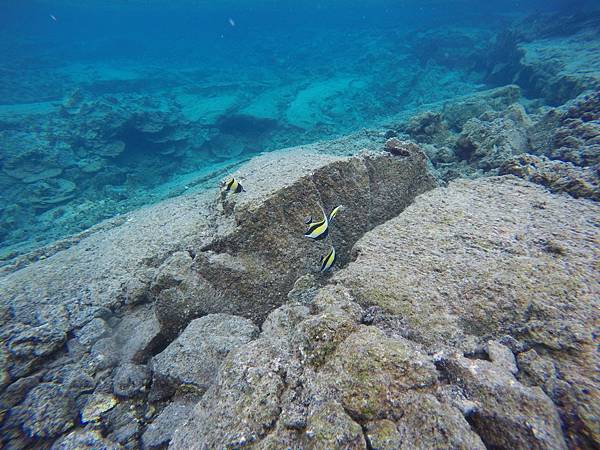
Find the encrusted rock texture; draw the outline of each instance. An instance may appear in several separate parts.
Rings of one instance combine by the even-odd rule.
[[[598,92],[589,92],[558,108],[524,107],[519,87],[511,85],[467,97],[389,126],[387,133],[362,133],[334,141],[260,155],[232,172],[246,189],[239,194],[213,190],[175,198],[108,221],[2,268],[0,291],[0,417],[3,447],[12,448],[166,448],[250,447],[259,448],[592,448],[600,443],[597,341],[599,250]],[[303,237],[306,217],[317,219],[342,204],[325,241],[315,242]],[[319,259],[334,245],[339,256],[332,275],[319,273]],[[374,150],[347,156],[363,143]]]
[[[351,247],[365,232],[400,213],[418,195],[437,186],[427,169],[426,155],[416,146],[402,158],[379,152],[350,157],[328,156],[314,151],[274,152],[255,159],[234,175],[247,187],[244,194],[207,193],[181,197],[132,213],[80,239],[75,244],[28,265],[6,269],[0,288],[2,300],[1,399],[3,444],[20,449],[61,438],[62,443],[96,438],[78,433],[63,439],[65,433],[77,427],[96,430],[116,444],[135,445],[140,441],[166,444],[159,434],[165,425],[156,425],[151,433],[144,429],[157,417],[182,416],[164,408],[174,399],[182,405],[194,403],[212,383],[226,354],[254,338],[267,314],[287,301],[287,294],[301,275],[319,273],[319,260],[332,243],[338,247],[340,265],[349,262]],[[331,240],[315,243],[303,237],[305,216],[319,217],[341,203],[345,207],[332,225]],[[318,276],[319,284],[327,278]]]
[[[475,178],[483,175],[512,174],[545,186],[553,192],[564,192],[578,198],[589,198],[597,200],[600,196],[600,91],[589,91],[557,108],[524,107],[519,101],[522,92],[518,86],[511,85],[469,96],[444,106],[436,111],[428,111],[391,126],[396,136],[387,140],[386,147],[393,154],[399,152],[393,148],[401,146],[398,142],[409,141],[418,143],[423,146],[435,170],[436,176],[443,182],[458,178]]]
[[[509,176],[451,183],[449,187],[423,194],[399,216],[365,234],[353,247],[354,260],[301,303],[288,303],[268,315],[259,338],[229,353],[217,378],[190,415],[175,432],[170,449],[229,447],[271,448],[592,448],[598,444],[599,387],[595,371],[599,363],[594,332],[600,318],[598,304],[598,222],[600,207],[594,202],[550,194],[539,186]]]

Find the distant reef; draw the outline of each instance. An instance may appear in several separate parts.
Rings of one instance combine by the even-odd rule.
[[[80,213],[92,217],[93,227],[47,245],[5,255],[0,277],[0,447],[58,449],[350,448],[354,449],[475,448],[597,448],[600,444],[600,357],[598,351],[600,247],[600,93],[595,72],[570,64],[540,67],[533,55],[550,42],[566,45],[591,29],[581,17],[564,30],[553,29],[545,22],[497,40],[497,51],[508,55],[506,66],[480,69],[497,80],[498,86],[417,105],[408,112],[390,110],[380,125],[335,139],[258,154],[244,147],[253,133],[273,137],[282,131],[281,118],[238,110],[211,116],[227,99],[197,104],[197,97],[155,99],[140,94],[94,96],[79,90],[60,103],[24,107],[23,115],[1,115],[8,151],[2,152],[0,186],[16,203],[2,212],[3,239],[10,241],[26,216],[45,211],[47,223],[67,229],[58,213],[74,207],[86,182],[90,199],[104,191],[126,197],[149,181],[143,175],[165,176],[173,165],[199,157],[221,162],[209,171],[181,179],[156,192],[158,202],[93,225],[108,210],[93,202]],[[341,204],[326,240],[314,242],[304,237],[307,218],[317,219]],[[240,180],[246,191],[236,194],[216,188],[227,175]],[[339,256],[332,272],[320,272],[320,260],[333,246]],[[292,113],[319,91],[313,84],[294,97]],[[431,53],[445,64],[461,64],[460,56]],[[548,93],[542,79],[566,88]],[[15,199],[27,197],[30,205],[29,210]],[[220,150],[237,153],[235,161]]]
[[[582,94],[600,88],[600,13],[551,16],[541,15],[514,23],[502,31],[449,26],[406,33],[396,29],[383,37],[366,32],[351,34],[357,48],[347,53],[346,35],[315,36],[315,44],[288,61],[266,61],[270,76],[265,80],[265,69],[227,64],[220,60],[210,61],[215,70],[119,64],[44,64],[43,58],[36,64],[15,54],[10,64],[0,71],[0,138],[3,147],[0,156],[0,245],[0,264],[56,240],[82,231],[106,219],[187,191],[204,189],[241,163],[258,153],[344,135],[364,126],[384,134],[390,127],[418,142],[437,147],[426,151],[446,181],[458,175],[488,173],[503,155],[520,152],[544,154],[539,145],[549,145],[541,136],[529,137],[543,115],[549,122],[565,112],[566,104]],[[560,149],[573,148],[566,160],[577,165],[593,166],[588,157],[578,155],[577,145],[563,137]],[[496,155],[483,155],[472,142],[497,146]],[[519,87],[492,98],[486,91],[513,85]],[[502,111],[513,103],[520,103],[505,117]],[[255,48],[257,64],[266,57]],[[562,159],[561,153],[549,152],[551,159]],[[266,42],[264,47],[277,49],[277,42]],[[324,56],[340,53],[335,62]],[[322,59],[332,62],[323,67]]]

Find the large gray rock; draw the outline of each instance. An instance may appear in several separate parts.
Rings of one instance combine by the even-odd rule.
[[[192,321],[180,336],[163,351],[152,359],[152,366],[155,382],[163,387],[170,386],[174,390],[181,388],[192,389],[202,393],[212,384],[224,359],[231,350],[254,339],[258,333],[258,329],[250,320],[239,317],[223,314],[212,314]]]
[[[443,361],[442,365],[451,382],[461,387],[467,399],[474,402],[474,409],[469,421],[488,447],[499,448],[519,448],[523,447],[543,449],[548,448],[567,449],[561,429],[561,423],[556,407],[540,387],[526,387],[519,383],[508,370],[499,368],[488,361],[467,359],[461,356],[455,356]]]
[[[285,302],[287,294],[299,277],[307,273],[318,273],[320,257],[328,251],[329,245],[336,246],[340,266],[349,260],[351,246],[363,233],[397,214],[410,204],[417,195],[434,187],[436,182],[426,169],[426,157],[417,146],[411,146],[405,157],[397,157],[380,153],[367,153],[352,157],[335,157],[304,151],[265,154],[251,161],[235,174],[248,191],[238,195],[232,194],[223,197],[219,205],[224,214],[215,218],[219,236],[198,251],[193,259],[183,253],[172,256],[160,270],[153,288],[157,317],[165,334],[174,335],[193,318],[208,313],[224,312],[241,315],[262,323],[268,313]],[[306,227],[303,220],[308,216],[321,217],[321,205],[328,211],[340,204],[346,208],[338,214],[328,241],[315,243],[303,237]]]
[[[261,337],[229,353],[215,381],[186,420],[179,426],[169,446],[174,449],[210,448],[220,446],[259,448],[376,448],[538,448],[593,447],[597,442],[597,382],[591,377],[598,362],[592,334],[598,313],[593,262],[599,253],[594,241],[599,205],[549,193],[537,186],[509,176],[468,182],[461,181],[423,195],[403,213],[366,234],[354,247],[355,261],[337,273],[312,298],[309,315],[302,304],[285,305],[268,315]],[[548,250],[564,241],[562,253]],[[518,373],[513,352],[517,352]]]
[[[594,325],[599,320],[597,270],[595,262],[598,258],[597,231],[600,206],[594,202],[553,195],[535,185],[510,177],[453,182],[448,189],[438,189],[422,196],[399,216],[365,235],[353,249],[358,259],[333,277],[333,282],[348,289],[347,294],[363,306],[377,305],[390,315],[399,317],[397,333],[420,343],[432,352],[451,347],[474,355],[485,350],[488,339],[500,339],[508,335],[537,350],[556,365],[562,381],[554,391],[545,391],[559,409],[571,445],[584,446],[600,440],[596,418],[600,416],[600,405],[594,399],[600,388],[591,374],[599,362],[594,343]]]
[[[147,428],[142,437],[142,448],[149,450],[163,448],[169,443],[175,430],[183,420],[189,417],[194,405],[183,401],[170,403]]]
[[[126,363],[116,369],[113,375],[113,392],[117,395],[123,397],[131,397],[143,392],[150,378],[150,373],[146,366],[145,366]]]

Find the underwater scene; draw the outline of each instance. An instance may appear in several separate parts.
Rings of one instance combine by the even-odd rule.
[[[600,52],[600,3],[596,0],[217,0],[3,0],[0,6],[0,448],[13,449],[591,449],[600,447]]]

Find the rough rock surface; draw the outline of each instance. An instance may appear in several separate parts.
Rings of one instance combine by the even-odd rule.
[[[169,443],[175,430],[180,423],[190,415],[194,405],[188,402],[178,401],[169,404],[148,427],[142,436],[142,448],[147,449],[155,449],[162,448]]]
[[[214,191],[177,198],[127,215],[107,223],[73,240],[66,250],[58,247],[38,260],[22,267],[4,268],[0,290],[0,323],[3,392],[0,400],[9,407],[2,415],[11,418],[2,423],[3,439],[18,447],[29,445],[28,437],[20,431],[25,420],[20,404],[41,381],[48,381],[65,390],[65,399],[85,422],[104,423],[110,436],[122,444],[132,445],[141,434],[142,427],[153,419],[145,404],[149,391],[157,401],[170,393],[158,385],[148,390],[146,363],[163,350],[191,320],[209,313],[235,313],[260,322],[272,310],[283,303],[297,278],[309,271],[318,274],[318,260],[327,249],[328,243],[314,243],[303,237],[305,216],[311,214],[318,218],[321,205],[328,210],[342,203],[347,208],[338,215],[331,234],[343,265],[348,261],[351,246],[364,232],[394,216],[411,203],[415,196],[436,186],[433,177],[427,172],[425,155],[414,145],[408,155],[396,157],[381,153],[368,153],[353,157],[327,155],[311,150],[282,151],[261,156],[236,173],[248,192],[237,196],[223,196]],[[327,277],[315,277],[317,286]]]
[[[224,312],[244,316],[261,323],[268,313],[282,303],[296,280],[307,272],[318,273],[318,262],[332,244],[337,248],[339,264],[347,263],[351,246],[366,231],[392,217],[411,203],[415,196],[435,186],[434,178],[426,170],[426,158],[417,146],[412,146],[407,156],[397,157],[385,154],[369,154],[348,158],[344,158],[298,152],[292,159],[288,153],[274,154],[252,160],[235,175],[247,189],[246,193],[226,196],[222,202],[223,214],[217,221],[219,234],[212,242],[197,249],[193,258],[185,253],[174,254],[160,269],[152,289],[156,302],[156,314],[164,333],[170,335],[177,333],[193,318],[209,313]],[[307,216],[322,217],[321,207],[328,211],[341,204],[345,209],[337,216],[327,243],[315,243],[303,237],[306,227],[303,222]],[[298,174],[298,165],[302,165],[302,173]]]
[[[223,314],[210,314],[199,319],[193,320],[186,328],[181,335],[162,352],[152,359],[152,368],[154,375],[154,383],[169,387],[173,390],[180,388],[194,389],[202,393],[211,385],[215,378],[222,362],[230,351],[237,347],[250,341],[258,335],[258,328],[250,320],[235,316]]]
[[[287,304],[271,313],[259,338],[230,352],[216,380],[171,440],[171,449],[208,448],[219,446],[258,448],[320,448],[327,447],[436,448],[541,448],[592,447],[598,443],[598,385],[593,376],[598,363],[592,331],[598,320],[597,261],[598,256],[597,233],[598,204],[554,195],[537,186],[512,177],[498,177],[469,182],[461,181],[423,195],[397,217],[367,233],[354,247],[355,261],[334,275],[307,306]]]
[[[594,168],[590,167],[580,167],[568,162],[547,159],[547,157],[524,154],[506,160],[498,170],[501,175],[510,174],[544,186],[553,192],[565,192],[576,198],[588,198],[593,200],[600,201],[600,166]]]
[[[582,95],[558,111],[550,110],[542,121],[549,124],[550,131],[546,140],[541,141],[537,151],[546,153],[549,158],[564,160],[580,166],[598,166],[600,162],[600,89],[587,94]]]
[[[402,320],[398,332],[434,350],[448,346],[475,353],[482,345],[482,340],[510,335],[550,357],[561,374],[561,392],[546,392],[560,408],[562,419],[569,430],[583,430],[576,438],[588,443],[599,440],[597,426],[589,417],[598,417],[598,388],[591,371],[598,363],[592,331],[598,319],[597,263],[598,253],[598,206],[588,201],[576,201],[550,195],[530,184],[504,177],[452,184],[451,188],[420,197],[415,204],[398,217],[366,235],[355,247],[356,261],[334,277],[334,281],[347,287],[351,296],[364,306],[377,305]],[[379,268],[381,259],[386,260],[386,268]],[[408,236],[406,229],[419,230]],[[391,243],[382,247],[382,241]]]

